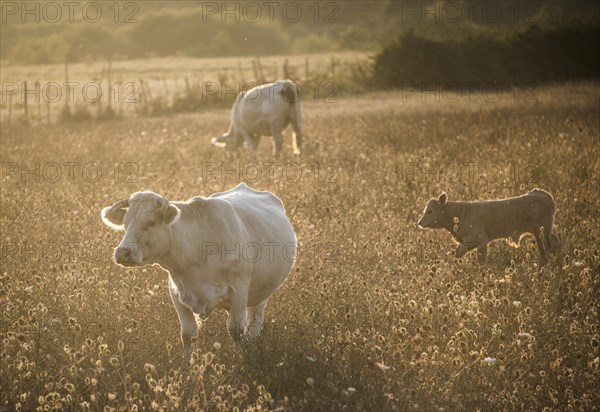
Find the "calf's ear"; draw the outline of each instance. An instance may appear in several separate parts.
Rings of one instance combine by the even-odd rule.
[[[442,192],[439,197],[438,200],[440,204],[444,204],[447,200],[447,196],[446,192]]]

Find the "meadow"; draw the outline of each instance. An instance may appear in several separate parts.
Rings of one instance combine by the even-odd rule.
[[[457,99],[392,91],[340,97],[336,102],[303,101],[306,150],[300,158],[292,156],[289,135],[284,143],[284,157],[272,164],[270,139],[263,139],[256,161],[245,152],[235,156],[208,145],[211,138],[228,129],[228,108],[167,116],[45,125],[3,125],[0,156],[2,164],[1,208],[2,254],[0,273],[0,410],[377,410],[596,410],[600,405],[597,384],[600,380],[598,299],[600,283],[600,120],[600,86],[593,82],[573,82],[536,88],[526,94],[506,89],[496,101],[477,92]],[[267,305],[263,335],[255,347],[237,349],[227,334],[224,311],[217,311],[202,325],[190,371],[182,374],[178,319],[167,290],[167,274],[157,266],[128,270],[113,263],[113,249],[123,237],[102,224],[99,210],[139,190],[152,190],[175,201],[234,187],[240,180],[281,197],[298,236],[298,255],[292,274]],[[555,230],[563,242],[561,254],[551,256],[549,264],[540,269],[535,243],[529,238],[516,249],[501,241],[491,244],[487,264],[478,264],[473,254],[456,261],[449,233],[417,229],[417,222],[427,200],[445,190],[452,201],[497,198],[522,194],[536,186],[553,193],[557,207]]]

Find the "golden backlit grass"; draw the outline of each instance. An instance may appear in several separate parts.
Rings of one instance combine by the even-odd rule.
[[[273,180],[267,176],[268,165],[262,164],[262,177],[257,179],[246,153],[237,159],[207,145],[211,137],[227,130],[228,110],[216,110],[197,115],[23,128],[2,128],[2,163],[33,169],[37,161],[46,176],[7,177],[2,184],[0,226],[2,230],[0,409],[137,410],[248,409],[265,410],[538,410],[595,409],[600,403],[596,385],[600,377],[598,314],[600,219],[600,160],[599,85],[586,83],[537,89],[538,103],[515,102],[511,94],[497,104],[487,103],[479,96],[473,101],[422,103],[417,95],[404,102],[400,92],[370,94],[330,104],[308,102],[304,105],[307,151],[301,159],[291,157],[291,142],[286,138],[286,156],[273,169]],[[239,179],[281,197],[299,238],[298,259],[290,277],[267,305],[264,334],[257,346],[236,350],[226,332],[224,312],[215,312],[202,327],[191,372],[180,374],[179,322],[167,292],[167,274],[159,268],[125,269],[114,265],[111,252],[123,236],[101,224],[99,209],[138,190],[151,189],[175,201],[235,186]],[[449,253],[455,248],[448,233],[420,230],[415,225],[427,199],[446,189],[451,199],[471,200],[521,194],[536,186],[552,192],[557,205],[557,231],[563,242],[562,254],[539,271],[536,245],[526,240],[517,250],[500,241],[491,245],[487,265],[478,265],[472,255],[458,262]],[[50,183],[50,163],[78,162],[74,174]],[[271,139],[263,139],[258,160],[270,161]],[[234,172],[214,177],[206,172],[215,164]]]

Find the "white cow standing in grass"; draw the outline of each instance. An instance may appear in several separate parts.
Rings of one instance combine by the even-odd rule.
[[[296,253],[296,236],[280,199],[271,193],[255,191],[243,183],[231,190],[206,197],[195,197],[185,202],[172,202],[154,192],[138,192],[102,210],[102,218],[105,224],[118,230],[125,230],[124,237],[114,253],[116,263],[127,268],[158,264],[169,273],[170,296],[179,316],[184,350],[184,364],[188,365],[193,349],[193,341],[197,333],[196,313],[203,320],[217,307],[230,311],[227,323],[230,335],[237,342],[245,333],[251,341],[260,335],[263,324],[263,313],[269,297],[280,287],[290,273]]]
[[[236,150],[244,143],[254,152],[257,148],[262,135],[272,135],[274,142],[274,156],[278,159],[282,146],[284,129],[291,123],[293,130],[293,152],[297,155],[301,154],[303,140],[302,119],[300,100],[300,89],[290,80],[280,80],[275,82],[261,85],[239,94],[232,108],[231,119],[229,130],[220,136],[212,139],[211,144],[232,150]]]

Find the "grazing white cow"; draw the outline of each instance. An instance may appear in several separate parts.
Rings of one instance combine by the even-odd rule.
[[[302,116],[300,102],[300,92],[296,84],[289,80],[280,80],[275,82],[261,85],[239,94],[232,108],[230,128],[227,132],[218,137],[212,138],[211,144],[231,150],[235,150],[244,143],[254,151],[257,149],[261,135],[272,135],[274,142],[274,157],[279,157],[283,140],[283,131],[291,123],[294,131],[293,138],[293,150],[296,155],[301,154],[303,136],[302,125]]]
[[[533,234],[536,240],[540,255],[540,266],[548,262],[547,252],[559,252],[561,244],[560,239],[553,233],[555,213],[555,204],[553,198],[548,192],[538,189],[534,189],[523,195],[504,199],[472,202],[448,202],[445,191],[437,199],[433,198],[428,201],[418,225],[425,228],[442,228],[449,231],[458,245],[455,254],[457,258],[464,256],[468,251],[477,248],[479,262],[485,262],[487,255],[487,244],[496,239],[506,238],[511,239],[516,246],[524,235],[529,233]]]
[[[124,237],[114,253],[115,263],[127,267],[135,267],[158,264],[169,273],[170,296],[180,319],[185,364],[189,362],[193,349],[193,341],[197,332],[197,324],[194,313],[204,320],[216,307],[229,310],[228,329],[233,339],[237,341],[245,334],[252,340],[260,335],[263,323],[263,313],[268,299],[280,286],[290,273],[296,253],[296,237],[281,200],[271,193],[256,191],[242,183],[229,191],[213,194],[208,197],[195,197],[185,202],[172,202],[154,192],[138,192],[102,210],[102,218],[105,224],[118,230],[125,230]]]

